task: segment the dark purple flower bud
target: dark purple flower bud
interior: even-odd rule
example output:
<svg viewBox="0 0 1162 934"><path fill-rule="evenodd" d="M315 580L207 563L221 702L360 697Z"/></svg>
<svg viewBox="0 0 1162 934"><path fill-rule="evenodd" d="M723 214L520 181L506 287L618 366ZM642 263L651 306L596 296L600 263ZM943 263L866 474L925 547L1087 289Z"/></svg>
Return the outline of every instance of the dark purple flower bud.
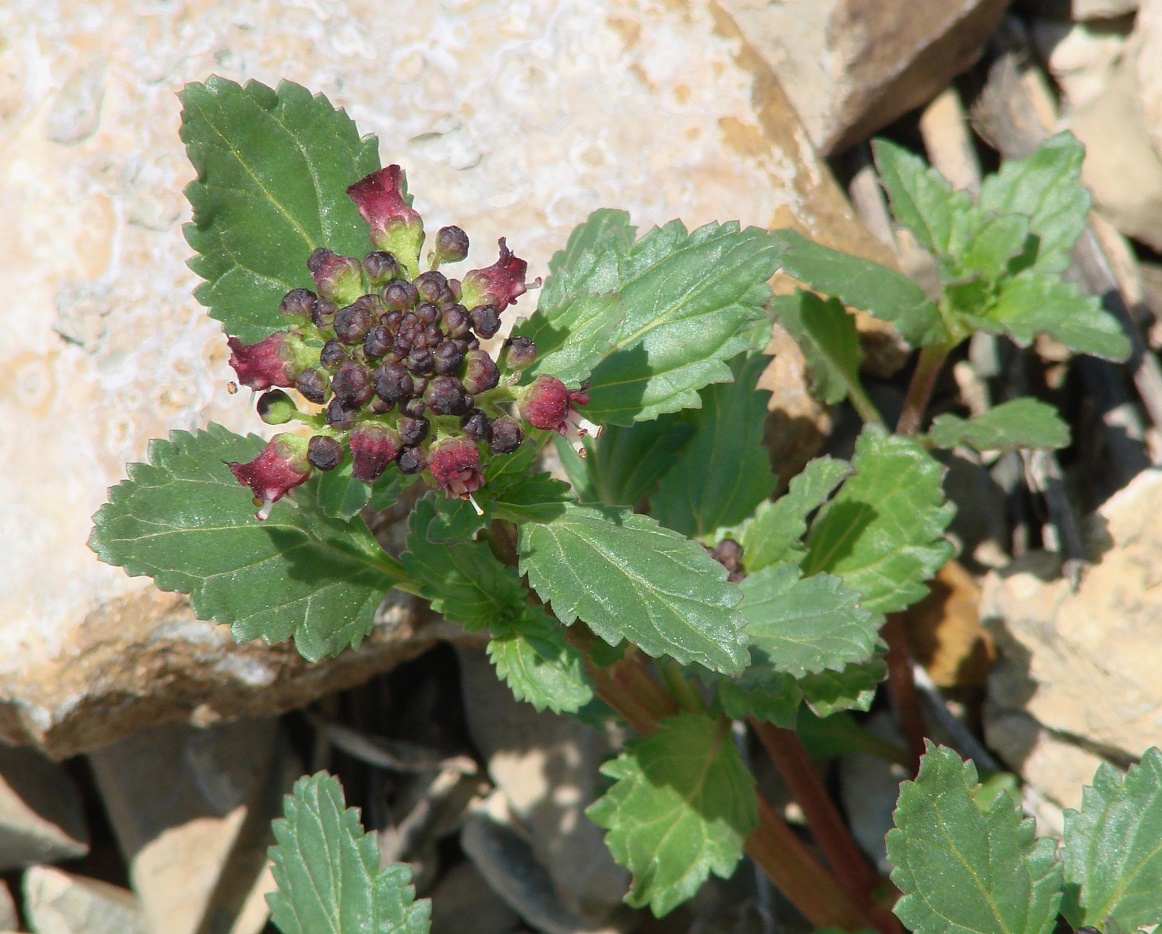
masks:
<svg viewBox="0 0 1162 934"><path fill-rule="evenodd" d="M480 454L476 444L464 438L453 438L436 442L430 449L428 455L428 468L440 489L449 497L467 498L484 484L484 476L479 468Z"/></svg>
<svg viewBox="0 0 1162 934"><path fill-rule="evenodd" d="M467 337L469 332L470 320L466 309L461 305L453 303L447 303L441 309L441 328L448 337L459 339Z"/></svg>
<svg viewBox="0 0 1162 934"><path fill-rule="evenodd" d="M469 314L473 330L482 338L487 339L492 337L499 331L501 323L499 314L496 307L492 305L479 305L472 308Z"/></svg>
<svg viewBox="0 0 1162 934"><path fill-rule="evenodd" d="M422 398L416 398L408 399L401 407L401 411L406 415L413 418L421 418L425 416L426 412L426 406Z"/></svg>
<svg viewBox="0 0 1162 934"><path fill-rule="evenodd" d="M448 290L451 296L451 301L459 303L462 297L462 284L460 280L455 278L448 278Z"/></svg>
<svg viewBox="0 0 1162 934"><path fill-rule="evenodd" d="M471 409L471 403L467 400L463 386L457 378L450 376L437 376L430 379L423 397L425 403L435 413L443 415L462 415Z"/></svg>
<svg viewBox="0 0 1162 934"><path fill-rule="evenodd" d="M457 374L464 359L464 351L453 340L444 340L437 347L434 354L434 366L437 374L450 376Z"/></svg>
<svg viewBox="0 0 1162 934"><path fill-rule="evenodd" d="M276 425L285 424L293 419L298 414L298 410L290 396L280 389L273 389L262 394L257 401L257 413L265 424Z"/></svg>
<svg viewBox="0 0 1162 934"><path fill-rule="evenodd" d="M486 414L481 409L476 409L461 418L460 426L466 437L475 442L485 443L489 441L492 435L490 422Z"/></svg>
<svg viewBox="0 0 1162 934"><path fill-rule="evenodd" d="M311 349L292 331L279 331L254 344L245 345L238 338L230 337L227 342L231 353L229 362L241 384L251 389L260 390L273 386L288 387L292 386L299 373L313 362Z"/></svg>
<svg viewBox="0 0 1162 934"><path fill-rule="evenodd" d="M365 423L352 432L348 442L353 458L352 476L366 483L372 483L380 477L389 464L397 460L403 447L400 434L393 429L375 424Z"/></svg>
<svg viewBox="0 0 1162 934"><path fill-rule="evenodd" d="M331 388L340 404L347 409L357 409L369 400L375 391L371 372L364 366L354 361L347 361L341 365L331 381Z"/></svg>
<svg viewBox="0 0 1162 934"><path fill-rule="evenodd" d="M366 255L362 262L364 272L372 288L378 288L399 275L400 267L394 256L382 251L375 251Z"/></svg>
<svg viewBox="0 0 1162 934"><path fill-rule="evenodd" d="M341 255L325 248L317 248L307 260L308 269L315 280L319 296L344 306L352 302L363 292L362 271L359 262L354 258Z"/></svg>
<svg viewBox="0 0 1162 934"><path fill-rule="evenodd" d="M440 309L438 305L428 301L422 301L415 306L415 313L420 322L425 326L436 324L440 319Z"/></svg>
<svg viewBox="0 0 1162 934"><path fill-rule="evenodd" d="M469 249L469 239L466 233L459 227L450 225L440 228L436 234L433 261L436 266L446 263L456 263L465 259Z"/></svg>
<svg viewBox="0 0 1162 934"><path fill-rule="evenodd" d="M329 329L333 326L334 318L338 310L338 305L334 302L323 299L319 299L312 305L311 319L313 324L321 330L325 330Z"/></svg>
<svg viewBox="0 0 1162 934"><path fill-rule="evenodd" d="M307 457L310 464L320 470L329 471L335 468L341 461L343 457L343 449L339 442L332 437L321 435L314 435L309 441Z"/></svg>
<svg viewBox="0 0 1162 934"><path fill-rule="evenodd" d="M282 433L274 436L256 459L248 463L228 462L228 466L239 483L250 487L256 501L263 504L256 518L265 519L271 504L282 498L288 491L304 482L311 476L312 468L307 459L308 439L297 435Z"/></svg>
<svg viewBox="0 0 1162 934"><path fill-rule="evenodd" d="M279 309L282 314L294 319L310 320L312 316L312 309L317 297L314 293L307 289L297 288L288 292L281 301Z"/></svg>
<svg viewBox="0 0 1162 934"><path fill-rule="evenodd" d="M331 399L325 410L325 418L328 425L333 428L340 431L352 428L356 421L355 412L344 407L337 396Z"/></svg>
<svg viewBox="0 0 1162 934"><path fill-rule="evenodd" d="M527 291L525 276L527 272L527 262L515 256L507 247L504 237L498 241L499 247L499 259L493 266L483 269L470 271L464 276L461 287L463 304L469 307L486 304L493 304L499 313Z"/></svg>
<svg viewBox="0 0 1162 934"><path fill-rule="evenodd" d="M367 406L367 410L374 415L383 415L389 413L393 407L392 403L386 402L377 396L374 396Z"/></svg>
<svg viewBox="0 0 1162 934"><path fill-rule="evenodd" d="M433 373L435 360L433 351L424 346L413 349L406 360L406 365L409 371L415 375L424 375Z"/></svg>
<svg viewBox="0 0 1162 934"><path fill-rule="evenodd" d="M309 368L300 373L294 387L309 401L316 404L322 404L326 401L330 386L329 378L317 369Z"/></svg>
<svg viewBox="0 0 1162 934"><path fill-rule="evenodd" d="M430 422L425 418L402 417L396 425L404 444L409 446L418 445L427 438L430 428Z"/></svg>
<svg viewBox="0 0 1162 934"><path fill-rule="evenodd" d="M413 395L417 397L422 396L428 386L429 378L428 376L413 376Z"/></svg>
<svg viewBox="0 0 1162 934"><path fill-rule="evenodd" d="M418 473L424 469L426 465L426 456L424 450L418 446L412 447L405 447L401 453L398 462L398 466L401 473L409 475Z"/></svg>
<svg viewBox="0 0 1162 934"><path fill-rule="evenodd" d="M503 360L507 369L512 372L519 372L531 365L536 359L537 352L535 344L531 339L521 336L514 336L505 341Z"/></svg>
<svg viewBox="0 0 1162 934"><path fill-rule="evenodd" d="M485 351L477 349L468 352L465 356L465 374L462 381L465 391L473 395L477 395L494 388L498 385L500 376L498 367L491 357Z"/></svg>
<svg viewBox="0 0 1162 934"><path fill-rule="evenodd" d="M366 177L348 188L347 192L371 228L370 237L373 244L379 249L393 254L409 275L414 276L418 271L420 253L424 237L422 218L412 207L406 189L406 179L399 165L391 165Z"/></svg>
<svg viewBox="0 0 1162 934"><path fill-rule="evenodd" d="M519 424L513 418L502 416L494 420L492 424L492 435L489 448L496 454L509 454L513 452L520 446L524 439L524 434Z"/></svg>
<svg viewBox="0 0 1162 934"><path fill-rule="evenodd" d="M537 377L532 384L523 391L518 401L518 410L522 419L539 429L556 431L563 434L567 427L569 416L576 411L576 406L588 404L588 394L584 389L570 390L557 378L543 373Z"/></svg>
<svg viewBox="0 0 1162 934"><path fill-rule="evenodd" d="M322 367L333 371L350 359L348 352L343 344L334 338L326 342L320 353L319 363Z"/></svg>
<svg viewBox="0 0 1162 934"><path fill-rule="evenodd" d="M447 278L435 270L422 273L412 281L422 301L438 304L444 296L447 289Z"/></svg>
<svg viewBox="0 0 1162 934"><path fill-rule="evenodd" d="M401 279L394 279L385 284L380 291L381 298L385 306L390 310L406 311L414 306L418 300L418 293L412 283Z"/></svg>
<svg viewBox="0 0 1162 934"><path fill-rule="evenodd" d="M388 328L382 324L376 324L370 329L364 339L363 344L364 353L369 358L378 358L383 356L392 349L394 338Z"/></svg>
<svg viewBox="0 0 1162 934"><path fill-rule="evenodd" d="M375 321L375 302L368 296L362 296L353 303L339 310L334 319L334 329L337 339L347 345L361 344Z"/></svg>
<svg viewBox="0 0 1162 934"><path fill-rule="evenodd" d="M405 367L401 363L387 362L378 367L373 374L373 381L376 394L386 402L394 404L410 397L413 391L413 380Z"/></svg>

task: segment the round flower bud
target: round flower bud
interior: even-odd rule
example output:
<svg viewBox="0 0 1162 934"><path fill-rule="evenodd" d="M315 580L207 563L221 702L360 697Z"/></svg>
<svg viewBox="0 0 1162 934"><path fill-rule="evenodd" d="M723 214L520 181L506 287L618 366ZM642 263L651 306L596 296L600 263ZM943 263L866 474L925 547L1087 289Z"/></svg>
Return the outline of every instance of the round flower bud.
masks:
<svg viewBox="0 0 1162 934"><path fill-rule="evenodd" d="M399 457L398 464L401 473L409 475L418 473L426 467L426 456L424 450L418 446L410 446L404 448Z"/></svg>
<svg viewBox="0 0 1162 934"><path fill-rule="evenodd" d="M405 311L412 308L418 299L418 292L413 284L402 279L391 279L380 289L380 296L385 306L390 310Z"/></svg>
<svg viewBox="0 0 1162 934"><path fill-rule="evenodd" d="M483 484L484 478L479 466L480 462L479 450L474 442L464 438L450 438L433 444L428 453L428 468L440 489L449 497L466 498Z"/></svg>
<svg viewBox="0 0 1162 934"><path fill-rule="evenodd" d="M332 371L336 370L349 359L348 352L342 343L332 338L325 343L320 353L320 366Z"/></svg>
<svg viewBox="0 0 1162 934"><path fill-rule="evenodd" d="M576 406L588 403L588 394L583 390L570 390L557 378L547 374L541 374L522 393L518 401L518 410L521 418L536 428L564 433L567 427L567 420L574 411Z"/></svg>
<svg viewBox="0 0 1162 934"><path fill-rule="evenodd" d="M439 228L435 239L434 260L436 265L460 262L466 258L469 248L469 239L466 233L459 227L451 225Z"/></svg>
<svg viewBox="0 0 1162 934"><path fill-rule="evenodd" d="M503 358L507 370L514 372L522 371L535 361L537 353L535 344L531 339L521 336L514 336L505 341Z"/></svg>
<svg viewBox="0 0 1162 934"><path fill-rule="evenodd" d="M406 359L405 364L408 370L415 375L424 375L434 373L435 359L433 351L426 347L414 347Z"/></svg>
<svg viewBox="0 0 1162 934"><path fill-rule="evenodd" d="M496 307L492 305L478 305L469 312L472 327L478 336L485 339L493 337L499 330L501 322L499 314Z"/></svg>
<svg viewBox="0 0 1162 934"><path fill-rule="evenodd" d="M312 304L311 317L312 323L321 330L327 330L333 327L334 317L338 310L338 306L335 302L324 299L318 299Z"/></svg>
<svg viewBox="0 0 1162 934"><path fill-rule="evenodd" d="M438 305L447 289L447 278L442 274L434 270L423 273L412 281L422 301Z"/></svg>
<svg viewBox="0 0 1162 934"><path fill-rule="evenodd" d="M296 380L295 387L308 401L317 404L323 404L326 400L330 387L330 382L325 374L314 368L308 368L301 373Z"/></svg>
<svg viewBox="0 0 1162 934"><path fill-rule="evenodd" d="M373 288L378 288L400 274L400 265L392 254L382 251L375 251L366 255L362 262L364 272Z"/></svg>
<svg viewBox="0 0 1162 934"><path fill-rule="evenodd" d="M339 310L336 314L334 320L334 329L337 339L341 342L348 345L361 344L375 321L375 302L366 295L353 303Z"/></svg>
<svg viewBox="0 0 1162 934"><path fill-rule="evenodd" d="M422 398L416 397L406 401L401 407L401 411L406 415L413 418L421 418L425 416L426 412L426 406Z"/></svg>
<svg viewBox="0 0 1162 934"><path fill-rule="evenodd" d="M466 309L461 304L449 303L442 306L441 311L441 328L449 338L460 339L468 336L470 327L470 320Z"/></svg>
<svg viewBox="0 0 1162 934"><path fill-rule="evenodd" d="M434 355L434 367L437 374L450 376L458 373L464 360L464 352L455 341L446 339L436 347Z"/></svg>
<svg viewBox="0 0 1162 934"><path fill-rule="evenodd" d="M491 357L484 351L477 349L468 352L465 356L465 374L462 381L464 390L472 395L476 395L494 388L498 385L500 376L499 370Z"/></svg>
<svg viewBox="0 0 1162 934"><path fill-rule="evenodd" d="M341 365L331 381L331 388L341 405L348 409L357 409L369 400L375 391L371 372L364 366L354 361L347 361Z"/></svg>
<svg viewBox="0 0 1162 934"><path fill-rule="evenodd" d="M293 401L285 392L279 389L264 392L257 401L257 411L259 416L265 424L276 425L284 424L290 421L298 414L298 410Z"/></svg>
<svg viewBox="0 0 1162 934"><path fill-rule="evenodd" d="M369 358L378 358L383 356L391 350L393 345L393 336L386 326L382 324L376 324L371 327L364 339L363 344L364 353Z"/></svg>
<svg viewBox="0 0 1162 934"><path fill-rule="evenodd" d="M519 424L511 418L506 416L500 416L492 422L492 434L490 445L492 452L498 454L511 454L520 446L524 439L524 434Z"/></svg>
<svg viewBox="0 0 1162 934"><path fill-rule="evenodd" d="M349 429L355 425L355 412L343 407L337 396L331 399L325 410L325 418L328 425L333 428L340 431Z"/></svg>
<svg viewBox="0 0 1162 934"><path fill-rule="evenodd" d="M423 396L424 401L431 410L440 415L463 415L471 408L471 403L467 400L464 389L459 380L452 376L437 376L430 379Z"/></svg>
<svg viewBox="0 0 1162 934"><path fill-rule="evenodd" d="M329 471L335 468L341 461L343 457L343 449L339 442L332 437L321 435L316 435L310 438L307 455L308 462L319 470Z"/></svg>
<svg viewBox="0 0 1162 934"><path fill-rule="evenodd" d="M397 429L404 444L409 446L418 445L426 439L430 430L430 422L425 418L402 417L397 424Z"/></svg>
<svg viewBox="0 0 1162 934"><path fill-rule="evenodd" d="M326 248L317 248L307 260L308 269L315 280L317 290L320 296L341 305L353 302L362 291L362 269L357 259L338 254Z"/></svg>
<svg viewBox="0 0 1162 934"><path fill-rule="evenodd" d="M288 291L280 303L279 309L282 314L294 319L311 320L313 306L317 298L316 294L306 289L299 288Z"/></svg>
<svg viewBox="0 0 1162 934"><path fill-rule="evenodd" d="M465 436L474 442L484 443L490 441L492 433L490 421L485 413L479 409L475 409L461 418L460 426Z"/></svg>
<svg viewBox="0 0 1162 934"><path fill-rule="evenodd" d="M412 377L401 363L385 362L376 369L373 374L373 380L375 392L382 400L393 404L410 397L413 391L413 384Z"/></svg>
<svg viewBox="0 0 1162 934"><path fill-rule="evenodd" d="M353 458L352 476L366 483L372 483L381 476L388 465L398 459L403 446L400 434L393 429L372 423L364 423L353 431L348 442Z"/></svg>

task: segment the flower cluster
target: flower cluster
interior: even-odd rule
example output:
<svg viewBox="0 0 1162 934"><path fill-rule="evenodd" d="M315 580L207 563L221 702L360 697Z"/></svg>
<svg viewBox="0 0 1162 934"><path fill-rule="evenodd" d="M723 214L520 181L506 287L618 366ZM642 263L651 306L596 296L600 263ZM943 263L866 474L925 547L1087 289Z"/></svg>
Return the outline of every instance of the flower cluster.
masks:
<svg viewBox="0 0 1162 934"><path fill-rule="evenodd" d="M576 407L589 401L584 389L571 391L553 376L541 375L523 390L515 387L521 371L535 361L536 347L525 337L506 341L498 362L480 345L500 330L502 312L527 290L527 263L513 254L502 237L496 264L468 272L461 280L446 277L438 267L467 257L468 236L454 225L438 230L427 271L419 271L424 234L420 216L411 208L399 166L390 166L349 187L348 193L371 228L372 251L360 260L319 247L306 263L315 287L288 291L279 307L289 326L252 345L230 337L230 362L241 384L260 392L258 412L270 425L298 421L312 427L313 435L277 434L254 462L228 464L240 483L249 486L264 510L318 470L333 470L350 454L354 478L373 484L393 463L403 474L423 473L449 496L468 498L482 483L482 454L503 455L516 451L525 437L521 421L535 428L564 431ZM284 390L293 388L316 409L304 413ZM514 401L520 421L508 413Z"/></svg>

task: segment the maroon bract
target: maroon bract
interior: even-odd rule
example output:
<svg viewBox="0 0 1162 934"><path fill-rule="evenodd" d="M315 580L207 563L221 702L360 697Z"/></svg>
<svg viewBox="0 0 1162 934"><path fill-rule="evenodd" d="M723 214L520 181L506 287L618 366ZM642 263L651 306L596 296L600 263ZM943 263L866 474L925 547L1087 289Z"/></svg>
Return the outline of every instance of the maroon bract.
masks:
<svg viewBox="0 0 1162 934"><path fill-rule="evenodd" d="M471 494L481 487L484 481L483 475L479 468L480 454L476 444L464 438L454 438L438 442L432 446L428 458L428 468L439 487L450 497L468 498Z"/></svg>
<svg viewBox="0 0 1162 934"><path fill-rule="evenodd" d="M279 433L272 438L257 458L248 463L226 462L240 484L250 487L257 503L261 502L262 506L257 517L264 520L269 513L269 507L283 497L290 490L306 481L311 476L312 468L307 458L310 439L293 434Z"/></svg>
<svg viewBox="0 0 1162 934"><path fill-rule="evenodd" d="M370 175L348 187L347 192L371 228L370 239L378 249L389 252L414 275L418 272L418 259L424 236L422 219L407 201L404 174L400 166L391 165Z"/></svg>
<svg viewBox="0 0 1162 934"><path fill-rule="evenodd" d="M498 313L527 291L525 279L528 263L514 255L507 247L505 237L498 240L499 260L490 267L470 271L463 277L461 303L469 308L481 305L494 305Z"/></svg>
<svg viewBox="0 0 1162 934"><path fill-rule="evenodd" d="M255 390L263 390L272 386L291 387L307 363L302 358L301 342L295 340L289 331L279 331L256 343L247 345L235 337L229 337L228 344L231 354L229 362L242 385Z"/></svg>
<svg viewBox="0 0 1162 934"><path fill-rule="evenodd" d="M403 444L400 434L395 430L375 424L363 424L353 431L348 442L353 460L352 475L357 479L371 484L381 476L389 464L397 460L403 448Z"/></svg>
<svg viewBox="0 0 1162 934"><path fill-rule="evenodd" d="M584 387L577 390L570 390L558 378L542 373L523 393L517 406L522 419L537 428L565 433L569 425L569 417L576 413L576 406L588 404L589 397Z"/></svg>

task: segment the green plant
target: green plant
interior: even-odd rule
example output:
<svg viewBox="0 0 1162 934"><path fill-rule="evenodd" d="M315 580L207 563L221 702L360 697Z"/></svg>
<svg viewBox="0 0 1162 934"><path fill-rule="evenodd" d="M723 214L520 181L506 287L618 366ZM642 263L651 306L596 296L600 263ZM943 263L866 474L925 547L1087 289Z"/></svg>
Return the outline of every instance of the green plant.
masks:
<svg viewBox="0 0 1162 934"><path fill-rule="evenodd" d="M988 180L976 205L902 150L882 143L876 151L897 217L935 257L944 287L934 299L898 273L818 246L795 234L714 223L690 232L677 220L639 237L624 211L595 211L552 259L535 311L516 322L495 360L482 346L527 288L526 266L501 239L498 262L450 280L437 268L466 258L467 234L444 226L424 262L424 230L398 166L379 168L376 143L324 99L288 82L275 89L215 79L185 88L182 136L199 176L188 188L198 298L225 327L239 381L257 391L264 421L298 427L266 441L214 427L157 441L97 514L90 544L102 559L189 595L198 615L230 625L236 639L287 640L313 661L359 645L384 594L393 587L427 600L440 614L489 635L488 655L515 695L537 707L575 715L598 698L637 733L603 770L613 783L588 812L634 880L626 901L663 915L691 896L710 875L730 876L746 852L816 926L898 932L893 889L867 862L817 778L797 728L805 718L860 736L846 710L866 710L885 675L884 616L912 605L953 550L942 534L952 516L929 446L1064 446L1069 431L1049 406L1022 398L968 422L944 415L917 437L935 375L951 349L976 329L1008 334L1020 343L1044 332L1080 351L1121 358L1129 348L1113 320L1059 276L1087 211L1076 142L1064 135ZM1056 916L1062 869L1005 798L977 810L968 767L947 750L930 752L915 784L905 788L891 841L900 919L915 930L1042 931ZM301 780L276 827L274 919L283 931L425 931L428 905L413 901L405 868L383 869L333 778ZM826 401L849 397L866 422L851 461L812 460L779 498L761 441L769 394L756 388L773 315L801 340ZM1128 795L1140 803L1157 796L1156 752L1122 784L1105 772L1070 830L1083 857L1066 848L1066 919L1137 924L1162 919L1126 901L1159 872L1152 861L1114 896L1097 853L1121 840L1096 813ZM858 333L844 303L892 321L906 341L922 349L899 429L890 434L860 384ZM801 803L815 846L806 844L762 797L730 738L732 721L747 720ZM361 513L388 507L421 478L430 489L411 508L405 550L389 554L371 534ZM989 862L989 891L1025 880L1020 891L986 921L972 920L976 860ZM780 267L819 291L774 299L766 283ZM963 882L932 841L966 839ZM947 910L917 894L933 871L952 899ZM539 454L552 442L570 482L539 472ZM1127 816L1146 835L1157 818Z"/></svg>

